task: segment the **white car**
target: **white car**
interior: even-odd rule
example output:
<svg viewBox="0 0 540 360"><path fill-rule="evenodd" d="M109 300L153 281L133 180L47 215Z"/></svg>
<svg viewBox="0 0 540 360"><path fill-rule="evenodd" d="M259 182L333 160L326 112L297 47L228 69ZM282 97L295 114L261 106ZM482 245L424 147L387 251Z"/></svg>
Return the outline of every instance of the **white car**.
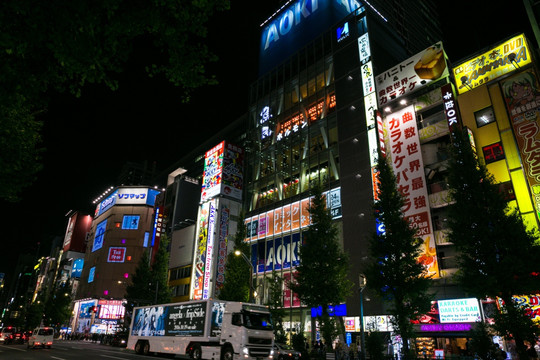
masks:
<svg viewBox="0 0 540 360"><path fill-rule="evenodd" d="M32 348L40 346L45 348L46 347L51 348L53 343L54 329L50 327L41 327L35 329L31 335L28 340L28 348Z"/></svg>

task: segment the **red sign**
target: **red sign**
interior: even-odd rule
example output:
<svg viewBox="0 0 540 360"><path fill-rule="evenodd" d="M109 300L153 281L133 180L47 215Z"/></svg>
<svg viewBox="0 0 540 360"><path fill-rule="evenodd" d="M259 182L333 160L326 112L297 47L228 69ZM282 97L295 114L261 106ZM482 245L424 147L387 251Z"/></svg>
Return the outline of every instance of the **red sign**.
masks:
<svg viewBox="0 0 540 360"><path fill-rule="evenodd" d="M107 262L122 263L125 261L126 248L124 247L110 247L109 249L108 258Z"/></svg>

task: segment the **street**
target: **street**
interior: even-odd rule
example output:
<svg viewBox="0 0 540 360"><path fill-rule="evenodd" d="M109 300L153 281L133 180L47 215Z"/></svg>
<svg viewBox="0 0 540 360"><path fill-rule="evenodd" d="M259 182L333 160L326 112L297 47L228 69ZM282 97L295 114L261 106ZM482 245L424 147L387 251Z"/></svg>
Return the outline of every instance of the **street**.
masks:
<svg viewBox="0 0 540 360"><path fill-rule="evenodd" d="M84 341L55 340L51 349L35 348L37 349L28 349L26 344L6 345L0 345L0 359L28 360L45 359L63 360L80 359L122 360L149 359L149 356L138 355L133 352L125 348L115 347Z"/></svg>

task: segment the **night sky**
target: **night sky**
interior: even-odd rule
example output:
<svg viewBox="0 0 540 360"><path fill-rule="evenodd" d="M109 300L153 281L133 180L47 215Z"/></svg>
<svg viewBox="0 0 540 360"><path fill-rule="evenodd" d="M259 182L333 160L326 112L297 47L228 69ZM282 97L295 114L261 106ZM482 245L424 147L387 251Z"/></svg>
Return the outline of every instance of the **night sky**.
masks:
<svg viewBox="0 0 540 360"><path fill-rule="evenodd" d="M279 0L270 1L244 2L232 0L230 12L217 15L212 23L208 40L211 48L221 59L208 70L217 75L220 85L201 89L193 93L192 104L181 104L179 91L162 79L148 79L137 65L137 56L145 56L141 49L123 75L119 91L111 92L103 86L90 86L85 88L80 99L65 95L55 96L44 119L44 170L39 174L36 183L23 194L23 202L16 204L0 203L3 209L1 238L4 248L0 255L0 272L8 273L14 268L19 252L36 254L38 241L41 255L47 255L50 250L50 241L54 235L63 237L67 223L66 213L70 210L93 211L91 201L110 186L116 186L115 181L123 164L129 161L156 163L159 171L171 165L185 153L247 111L249 84L256 80L259 32L259 24L278 8ZM436 1L440 8L442 28L444 32L443 45L452 64L475 52L517 33L525 32L532 46L536 45L522 2L507 2L506 8L489 8L498 2L486 1ZM244 3L252 7L243 9Z"/></svg>

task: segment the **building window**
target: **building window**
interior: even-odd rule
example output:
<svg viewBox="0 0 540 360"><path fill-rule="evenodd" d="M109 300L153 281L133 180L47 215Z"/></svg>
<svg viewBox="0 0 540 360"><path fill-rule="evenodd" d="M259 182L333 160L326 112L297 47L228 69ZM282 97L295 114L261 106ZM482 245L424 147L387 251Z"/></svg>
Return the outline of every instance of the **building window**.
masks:
<svg viewBox="0 0 540 360"><path fill-rule="evenodd" d="M123 216L122 229L125 229L134 230L138 229L140 219L140 215L125 215Z"/></svg>
<svg viewBox="0 0 540 360"><path fill-rule="evenodd" d="M495 121L495 116L493 110L491 106L475 112L474 114L476 121L477 127L479 128Z"/></svg>
<svg viewBox="0 0 540 360"><path fill-rule="evenodd" d="M484 155L485 163L487 164L498 161L504 159L504 152L501 141L496 143L482 147L483 155Z"/></svg>

